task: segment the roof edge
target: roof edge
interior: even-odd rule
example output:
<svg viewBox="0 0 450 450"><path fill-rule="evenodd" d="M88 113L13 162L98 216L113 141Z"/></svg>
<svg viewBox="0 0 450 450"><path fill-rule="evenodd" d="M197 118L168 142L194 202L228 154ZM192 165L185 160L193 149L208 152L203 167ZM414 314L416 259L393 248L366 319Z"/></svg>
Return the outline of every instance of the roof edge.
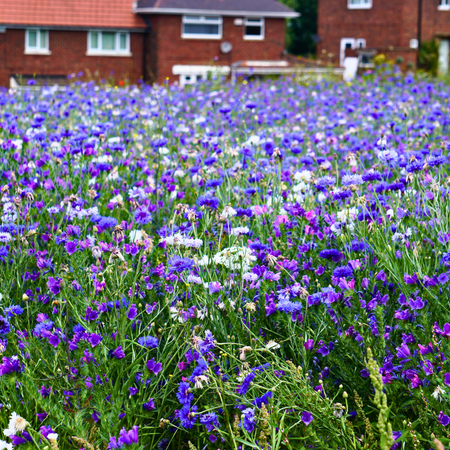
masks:
<svg viewBox="0 0 450 450"><path fill-rule="evenodd" d="M140 33L145 32L145 24L141 26L131 27L100 26L94 26L60 25L49 25L44 23L34 24L20 24L0 23L0 27L8 29L14 29L45 28L46 30L75 31L81 31L114 30L126 32L127 31L133 33Z"/></svg>
<svg viewBox="0 0 450 450"><path fill-rule="evenodd" d="M203 9L181 8L159 8L155 7L145 8L140 8L138 7L133 9L133 12L139 14L170 14L174 15L191 14L217 15L226 16L238 16L256 17L279 18L295 18L300 16L300 13L292 11L278 12L244 11L213 10Z"/></svg>

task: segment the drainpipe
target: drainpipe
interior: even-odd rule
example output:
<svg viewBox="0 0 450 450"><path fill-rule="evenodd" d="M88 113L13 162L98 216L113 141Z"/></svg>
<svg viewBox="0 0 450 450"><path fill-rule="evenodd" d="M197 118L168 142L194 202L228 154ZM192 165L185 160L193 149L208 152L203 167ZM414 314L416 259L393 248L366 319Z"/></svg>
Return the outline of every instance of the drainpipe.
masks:
<svg viewBox="0 0 450 450"><path fill-rule="evenodd" d="M420 51L421 47L422 29L422 0L418 0L418 13L417 34L418 45L417 54L417 68L419 68L420 62Z"/></svg>
<svg viewBox="0 0 450 450"><path fill-rule="evenodd" d="M146 27L143 34L143 53L142 68L142 72L143 82L147 81L147 45L150 33L152 29L152 28L151 24L147 15L142 16L147 26Z"/></svg>

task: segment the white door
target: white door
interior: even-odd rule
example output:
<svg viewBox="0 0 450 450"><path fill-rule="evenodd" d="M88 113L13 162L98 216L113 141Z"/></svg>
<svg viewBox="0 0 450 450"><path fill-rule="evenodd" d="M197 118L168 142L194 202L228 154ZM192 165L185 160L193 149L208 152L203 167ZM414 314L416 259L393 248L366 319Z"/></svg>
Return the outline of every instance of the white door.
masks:
<svg viewBox="0 0 450 450"><path fill-rule="evenodd" d="M438 69L439 75L444 75L448 74L449 70L449 40L445 39L441 39L439 45L439 54Z"/></svg>
<svg viewBox="0 0 450 450"><path fill-rule="evenodd" d="M342 67L344 66L345 52L346 49L355 49L356 41L356 39L352 38L341 38L340 45L340 66Z"/></svg>

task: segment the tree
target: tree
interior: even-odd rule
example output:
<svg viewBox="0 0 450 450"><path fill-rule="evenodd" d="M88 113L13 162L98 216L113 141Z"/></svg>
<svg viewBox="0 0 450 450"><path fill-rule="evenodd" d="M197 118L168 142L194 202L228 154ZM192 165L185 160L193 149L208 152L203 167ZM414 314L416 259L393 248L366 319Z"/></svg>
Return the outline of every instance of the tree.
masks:
<svg viewBox="0 0 450 450"><path fill-rule="evenodd" d="M288 23L287 40L287 50L291 53L297 55L308 55L315 54L316 49L317 27L317 0L281 0L285 5L298 12L301 14L299 18L289 19Z"/></svg>

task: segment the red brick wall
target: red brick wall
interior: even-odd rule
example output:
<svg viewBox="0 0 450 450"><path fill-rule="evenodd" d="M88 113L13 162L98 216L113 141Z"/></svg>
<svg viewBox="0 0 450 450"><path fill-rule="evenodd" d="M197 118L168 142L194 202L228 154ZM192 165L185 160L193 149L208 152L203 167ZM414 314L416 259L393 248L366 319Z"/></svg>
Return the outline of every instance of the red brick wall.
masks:
<svg viewBox="0 0 450 450"><path fill-rule="evenodd" d="M438 36L443 36L450 37L450 11L440 11L437 6L440 2L437 0L423 0L424 3L423 8L422 36L424 41L429 41Z"/></svg>
<svg viewBox="0 0 450 450"><path fill-rule="evenodd" d="M9 86L9 76L19 74L30 75L34 74L43 75L66 75L83 71L86 78L100 79L105 78L112 78L116 82L126 79L134 83L142 77L143 61L143 43L144 35L140 33L130 33L130 43L131 57L91 56L86 56L87 46L87 31L63 31L49 30L49 48L52 53L51 55L25 55L25 29L7 29L5 33L0 33L0 86Z"/></svg>
<svg viewBox="0 0 450 450"><path fill-rule="evenodd" d="M319 0L318 34L322 41L318 44L318 56L325 60L327 54L332 53L331 62L339 63L340 39L345 37L366 39L367 48L376 48L385 53L388 59L395 59L399 56L403 58L404 66L408 63L415 63L417 59L417 53L409 48L410 40L418 38L418 0L373 0L373 5L371 9L354 10L347 7L347 0ZM429 41L436 37L443 36L450 36L450 11L438 11L439 0L422 0L421 42Z"/></svg>
<svg viewBox="0 0 450 450"><path fill-rule="evenodd" d="M318 45L318 56L321 57L325 54L332 54L332 62L339 63L340 43L341 38L365 39L367 48L392 46L399 47L409 45L404 37L402 16L409 13L403 7L404 1L410 0L373 0L373 5L371 9L348 9L347 0L319 0L318 9L319 13L318 22L318 34L321 40Z"/></svg>
<svg viewBox="0 0 450 450"><path fill-rule="evenodd" d="M265 39L261 41L248 41L243 39L244 27L234 25L234 17L223 17L223 35L222 40L204 39L181 39L182 25L182 16L168 15L156 15L148 17L152 25L149 64L149 69L153 74L155 81L162 82L168 77L172 83L180 78L172 74L172 68L174 64L206 65L211 64L217 56L216 65L229 65L234 62L246 60L279 60L285 47L285 19L265 19ZM227 41L233 44L233 50L228 54L221 53L219 44L223 41Z"/></svg>

